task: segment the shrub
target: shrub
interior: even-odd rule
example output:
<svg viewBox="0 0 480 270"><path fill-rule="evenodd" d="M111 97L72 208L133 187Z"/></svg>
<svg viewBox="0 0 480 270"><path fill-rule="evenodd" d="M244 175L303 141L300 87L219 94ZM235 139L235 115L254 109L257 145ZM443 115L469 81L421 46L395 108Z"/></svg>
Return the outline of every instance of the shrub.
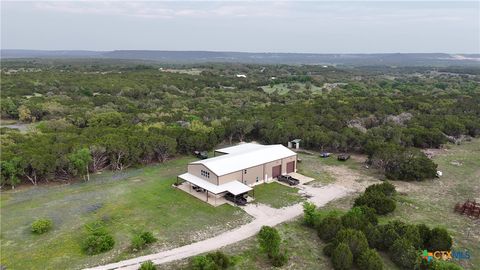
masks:
<svg viewBox="0 0 480 270"><path fill-rule="evenodd" d="M339 231L336 237L336 240L340 243L344 243L348 245L350 250L353 255L354 259L357 260L360 255L361 254L366 250L369 248L368 242L363 232L358 230L350 229L344 229L340 231Z"/></svg>
<svg viewBox="0 0 480 270"><path fill-rule="evenodd" d="M462 270L464 269L460 266L454 263L441 260L432 260L426 267L425 269L432 270Z"/></svg>
<svg viewBox="0 0 480 270"><path fill-rule="evenodd" d="M352 268L353 260L353 256L348 245L344 243L341 243L333 250L332 255L332 260L333 266L335 270L345 270L350 269Z"/></svg>
<svg viewBox="0 0 480 270"><path fill-rule="evenodd" d="M262 227L258 235L258 240L260 245L260 249L264 252L271 258L275 255L278 254L281 240L281 238L277 230L274 228L267 226L262 226Z"/></svg>
<svg viewBox="0 0 480 270"><path fill-rule="evenodd" d="M430 236L427 243L427 249L430 250L450 250L452 245L452 239L451 237L445 229L441 228L435 228L430 231Z"/></svg>
<svg viewBox="0 0 480 270"><path fill-rule="evenodd" d="M271 259L271 262L273 266L278 267L284 266L287 263L288 259L287 253L285 251L283 252L279 252L279 253L274 255Z"/></svg>
<svg viewBox="0 0 480 270"><path fill-rule="evenodd" d="M378 190L375 190L370 192L366 192L355 199L354 206L367 206L371 208L375 209L376 213L380 215L384 215L394 211L396 207L396 204L394 200Z"/></svg>
<svg viewBox="0 0 480 270"><path fill-rule="evenodd" d="M189 268L193 270L216 270L217 268L214 261L209 258L208 258L205 256L197 256L193 257L190 263L190 267Z"/></svg>
<svg viewBox="0 0 480 270"><path fill-rule="evenodd" d="M429 227L422 223L423 224L418 224L417 227L422 242L422 246L425 247L426 247L428 243L431 236L431 230Z"/></svg>
<svg viewBox="0 0 480 270"><path fill-rule="evenodd" d="M379 230L376 226L370 224L367 227L364 231L366 237L370 247L374 247L378 248L381 247L382 240L383 242L382 236Z"/></svg>
<svg viewBox="0 0 480 270"><path fill-rule="evenodd" d="M232 263L229 257L225 254L219 251L215 251L217 252L207 254L206 257L212 260L215 264L217 266L221 269L227 269Z"/></svg>
<svg viewBox="0 0 480 270"><path fill-rule="evenodd" d="M134 235L131 241L131 247L133 251L137 251L142 249L146 244L145 240L139 235Z"/></svg>
<svg viewBox="0 0 480 270"><path fill-rule="evenodd" d="M85 227L87 231L87 235L84 240L82 244L82 249L86 254L91 255L98 254L109 250L113 248L115 242L112 236L108 232L104 226L102 222L95 222L86 225Z"/></svg>
<svg viewBox="0 0 480 270"><path fill-rule="evenodd" d="M154 265L152 261L145 261L147 262L143 262L140 267L139 270L155 270L157 269L155 265Z"/></svg>
<svg viewBox="0 0 480 270"><path fill-rule="evenodd" d="M323 251L323 252L326 256L331 257L334 250L338 245L339 244L338 241L334 240L334 241L328 243L324 246Z"/></svg>
<svg viewBox="0 0 480 270"><path fill-rule="evenodd" d="M342 220L338 217L332 216L328 216L321 221L317 227L317 232L319 236L322 240L327 241L327 242L333 239L340 230L343 229Z"/></svg>
<svg viewBox="0 0 480 270"><path fill-rule="evenodd" d="M414 268L419 257L418 253L408 239L402 238L398 238L393 244L390 248L391 260L396 264L401 267L405 269L414 269Z"/></svg>
<svg viewBox="0 0 480 270"><path fill-rule="evenodd" d="M376 250L372 249L368 249L362 253L359 258L357 263L359 268L359 269L366 270L383 270L384 268L383 260L377 252Z"/></svg>
<svg viewBox="0 0 480 270"><path fill-rule="evenodd" d="M382 241L380 243L379 249L380 248L383 250L388 250L393 244L400 236L398 234L394 229L395 228L390 228L386 226L382 226L381 228L380 226L380 232Z"/></svg>
<svg viewBox="0 0 480 270"><path fill-rule="evenodd" d="M150 244L156 242L157 240L153 235L153 233L148 231L144 231L140 233L140 237L144 240L146 244Z"/></svg>
<svg viewBox="0 0 480 270"><path fill-rule="evenodd" d="M143 249L146 245L154 242L157 240L153 235L151 232L145 231L140 231L133 235L131 242L131 246L133 251L137 251Z"/></svg>
<svg viewBox="0 0 480 270"><path fill-rule="evenodd" d="M36 234L42 234L48 232L53 226L53 222L49 219L38 219L31 224L31 231Z"/></svg>
<svg viewBox="0 0 480 270"><path fill-rule="evenodd" d="M375 192L377 191L382 193L387 196L391 196L395 194L396 192L395 186L389 182L387 181L384 182L380 184L373 184L366 188L365 193L371 192Z"/></svg>
<svg viewBox="0 0 480 270"><path fill-rule="evenodd" d="M317 223L318 215L316 211L316 206L312 203L308 202L304 202L303 206L304 218L304 222L307 226L312 227Z"/></svg>
<svg viewBox="0 0 480 270"><path fill-rule="evenodd" d="M342 225L347 228L351 228L359 230L364 230L370 224L375 224L378 222L374 209L364 206L360 207L354 207L349 211L341 217Z"/></svg>
<svg viewBox="0 0 480 270"><path fill-rule="evenodd" d="M204 256L202 255L193 257L190 263L190 267L188 268L195 270L214 270L227 269L232 265L233 265L229 257L223 253L219 251L212 253L208 253L208 254Z"/></svg>

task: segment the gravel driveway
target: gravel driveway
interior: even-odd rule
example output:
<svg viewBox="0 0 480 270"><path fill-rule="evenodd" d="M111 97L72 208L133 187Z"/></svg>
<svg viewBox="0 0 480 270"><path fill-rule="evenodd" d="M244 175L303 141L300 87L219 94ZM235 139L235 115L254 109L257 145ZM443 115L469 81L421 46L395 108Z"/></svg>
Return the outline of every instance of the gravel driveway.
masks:
<svg viewBox="0 0 480 270"><path fill-rule="evenodd" d="M261 204L249 204L242 208L249 214L254 217L253 221L238 228L226 232L214 237L187 245L153 254L134 258L106 265L89 268L88 269L102 270L113 269L138 269L142 262L150 260L155 264L160 264L182 259L193 256L212 251L248 238L258 233L263 225L274 226L297 217L303 213L303 208L300 203L287 207L277 209ZM308 196L308 200L320 207L331 201L345 196L349 193L354 191L338 185L333 184L321 187L301 186L299 191Z"/></svg>

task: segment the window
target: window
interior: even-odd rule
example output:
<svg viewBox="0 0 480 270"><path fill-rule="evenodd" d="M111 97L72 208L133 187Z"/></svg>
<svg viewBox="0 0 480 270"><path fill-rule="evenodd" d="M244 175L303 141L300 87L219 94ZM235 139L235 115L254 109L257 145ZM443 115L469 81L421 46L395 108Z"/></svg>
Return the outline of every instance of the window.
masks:
<svg viewBox="0 0 480 270"><path fill-rule="evenodd" d="M256 180L256 182L259 182L259 177L257 175Z"/></svg>
<svg viewBox="0 0 480 270"><path fill-rule="evenodd" d="M210 178L210 173L207 171L201 170L201 174L203 177Z"/></svg>

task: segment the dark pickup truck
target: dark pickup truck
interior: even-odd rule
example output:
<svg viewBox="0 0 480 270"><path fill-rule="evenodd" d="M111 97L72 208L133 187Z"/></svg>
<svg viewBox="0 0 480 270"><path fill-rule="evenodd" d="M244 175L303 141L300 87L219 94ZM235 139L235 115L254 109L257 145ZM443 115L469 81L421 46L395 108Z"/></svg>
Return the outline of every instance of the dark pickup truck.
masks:
<svg viewBox="0 0 480 270"><path fill-rule="evenodd" d="M198 158L203 159L207 159L208 157L208 152L204 151L194 151L194 155Z"/></svg>
<svg viewBox="0 0 480 270"><path fill-rule="evenodd" d="M290 186L297 185L301 182L299 180L292 177L288 175L281 175L277 177L278 181L286 183L290 185Z"/></svg>
<svg viewBox="0 0 480 270"><path fill-rule="evenodd" d="M242 196L244 195L239 195L235 196L231 193L228 193L224 196L226 200L233 202L238 205L243 206L247 204L247 200Z"/></svg>
<svg viewBox="0 0 480 270"><path fill-rule="evenodd" d="M339 154L337 158L339 161L345 161L349 159L350 157L350 155L346 154Z"/></svg>

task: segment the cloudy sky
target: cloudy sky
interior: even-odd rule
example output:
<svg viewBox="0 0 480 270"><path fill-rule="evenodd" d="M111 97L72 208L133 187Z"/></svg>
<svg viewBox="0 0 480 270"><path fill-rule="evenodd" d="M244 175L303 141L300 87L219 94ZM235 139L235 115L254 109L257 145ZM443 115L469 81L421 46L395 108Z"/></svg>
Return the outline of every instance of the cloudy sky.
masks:
<svg viewBox="0 0 480 270"><path fill-rule="evenodd" d="M94 2L82 1L51 1L45 2L5 1L1 0L1 48L6 49L84 50L146 49L151 50L188 50L272 52L355 53L417 52L480 53L480 1L459 2L439 1L347 1L276 2L272 1L213 2L121 1Z"/></svg>

